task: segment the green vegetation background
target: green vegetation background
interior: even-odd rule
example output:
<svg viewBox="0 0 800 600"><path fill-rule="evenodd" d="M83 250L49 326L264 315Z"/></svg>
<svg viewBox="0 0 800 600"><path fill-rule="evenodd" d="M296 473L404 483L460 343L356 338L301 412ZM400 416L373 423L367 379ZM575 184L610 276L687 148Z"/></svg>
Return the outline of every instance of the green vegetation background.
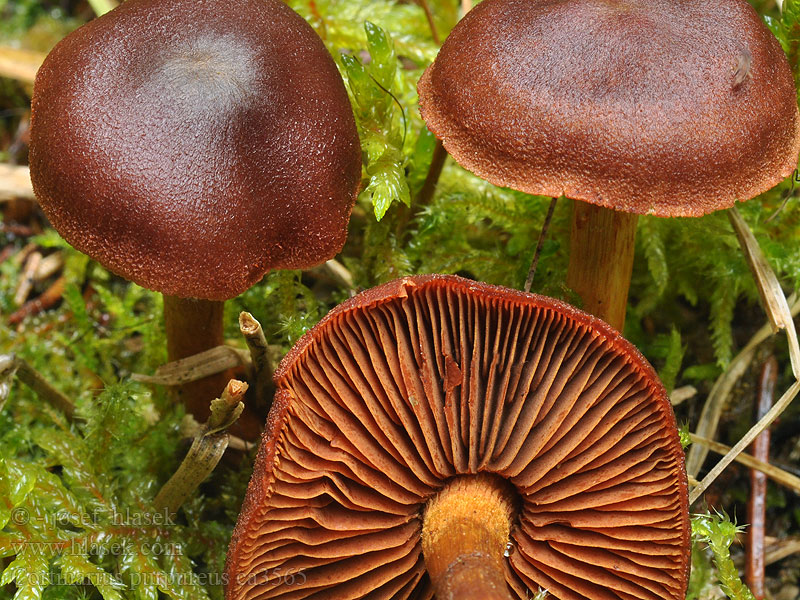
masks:
<svg viewBox="0 0 800 600"><path fill-rule="evenodd" d="M66 287L61 305L12 327L0 322L0 353L16 352L78 404L74 423L15 382L0 403L0 599L220 599L225 550L250 473L251 456L240 457L238 463L223 463L173 520L152 519L150 503L186 452L181 409L168 404L164 390L131 381L131 373L152 373L165 359L160 296L118 279L68 246L48 229L34 240L39 246L65 252ZM457 273L495 284L522 288L549 200L487 185L448 159L431 199L422 192L436 143L419 117L415 84L460 14L456 0L401 1L387 0L291 0L287 3L313 25L335 57L349 90L363 146L364 186L351 222L348 242L340 258L360 290L405 274L423 272ZM737 350L764 321L753 282L726 215L715 214L699 219L641 218L626 335L654 363L668 388L691 383L700 393L676 409L680 421L694 422L710 387ZM275 272L226 307L228 337L243 348L235 323L240 310L249 310L264 326L270 342L284 351L349 292L319 272ZM800 278L800 209L791 180L740 207L787 291L797 289ZM0 41L42 51L93 15L83 3L0 0ZM733 597L747 598L746 591L736 591L726 554L736 531L726 519L710 513L695 522L695 540L708 541L717 558L716 567L702 543L697 548L690 597L700 597L721 578ZM569 202L559 202L542 253L533 291L578 303L564 284L569 232ZM797 75L800 43L800 0L787 0L781 17L772 2L753 2L783 46ZM29 101L29 88L0 78L0 158ZM800 531L800 503L786 491L770 487L770 521L785 534ZM730 405L723 434L733 440L749 425L752 396L743 390ZM11 258L0 263L0 315L10 315L20 265ZM729 489L714 496L730 513L742 515L748 492L743 471L730 477ZM789 449L798 445L798 410L786 412L775 436ZM771 347L786 367L785 349L779 341ZM25 243L4 233L3 245ZM766 221L786 200L777 218Z"/></svg>

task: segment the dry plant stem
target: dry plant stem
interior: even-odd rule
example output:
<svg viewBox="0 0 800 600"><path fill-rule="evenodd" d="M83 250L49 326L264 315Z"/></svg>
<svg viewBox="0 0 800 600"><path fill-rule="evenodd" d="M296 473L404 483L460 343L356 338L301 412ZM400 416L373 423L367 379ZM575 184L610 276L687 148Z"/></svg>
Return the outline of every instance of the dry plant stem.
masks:
<svg viewBox="0 0 800 600"><path fill-rule="evenodd" d="M505 578L505 553L514 516L514 495L508 483L494 474L464 475L450 481L428 502L423 520L422 547L427 570L435 589L437 600L511 600Z"/></svg>
<svg viewBox="0 0 800 600"><path fill-rule="evenodd" d="M356 287L352 273L340 262L334 259L331 259L311 270L318 270L334 280L341 286L345 288L350 296L356 295Z"/></svg>
<svg viewBox="0 0 800 600"><path fill-rule="evenodd" d="M267 341L260 324L249 312L242 312L239 317L239 324L240 330L247 344L250 354L253 371L253 379L255 386L256 401L259 410L266 414L269 410L274 392L274 385L272 381L273 369L273 361Z"/></svg>
<svg viewBox="0 0 800 600"><path fill-rule="evenodd" d="M135 373L130 376L133 380L151 384L172 386L198 380L214 374L227 371L236 367L249 364L250 356L248 351L225 345L222 345L189 357L165 364L158 367L153 375Z"/></svg>
<svg viewBox="0 0 800 600"><path fill-rule="evenodd" d="M187 455L177 470L155 497L154 506L160 510L168 510L170 514L174 514L184 502L215 468L228 446L228 435L225 430L236 421L244 408L242 401L248 387L246 383L231 379L226 386L220 398L211 402L209 419L197 434Z"/></svg>
<svg viewBox="0 0 800 600"><path fill-rule="evenodd" d="M695 488L691 490L689 497L689 504L695 502L710 485L738 454L754 440L756 436L773 422L785 410L800 391L800 382L796 381L791 386L768 412L768 413L753 426L712 469Z"/></svg>
<svg viewBox="0 0 800 600"><path fill-rule="evenodd" d="M558 199L554 197L551 201L543 223L529 270L524 286L524 290L526 293L530 291L538 264L541 251Z"/></svg>
<svg viewBox="0 0 800 600"><path fill-rule="evenodd" d="M734 386L746 371L754 356L756 348L774 334L769 323L758 330L731 362L727 369L717 380L714 384L703 407L695 432L700 437L710 439L714 438L721 414L725 404ZM707 456L707 448L695 445L690 448L686 462L687 474L696 477ZM794 295L788 300L791 315L795 316L800 313L800 297Z"/></svg>
<svg viewBox="0 0 800 600"><path fill-rule="evenodd" d="M749 454L742 452L735 457L735 461L749 468L763 473L777 483L791 490L796 494L800 495L800 478L772 464L757 459ZM714 452L723 456L731 451L731 447L690 433L690 437L693 443L702 445Z"/></svg>
<svg viewBox="0 0 800 600"><path fill-rule="evenodd" d="M182 298L164 295L164 317L167 342L168 360L171 362L197 354L223 344L223 318L224 302ZM201 422L209 417L209 402L216 397L230 378L230 374L222 372L194 381L185 383L175 388L176 399L184 404L189 412Z"/></svg>
<svg viewBox="0 0 800 600"><path fill-rule="evenodd" d="M15 79L25 83L33 84L37 71L44 59L44 55L40 53L12 48L5 46L0 46L0 76Z"/></svg>
<svg viewBox="0 0 800 600"><path fill-rule="evenodd" d="M765 593L764 577L765 563L765 530L767 478L765 474L752 469L750 473L751 488L750 499L748 503L748 513L747 548L746 581L757 600L763 600ZM767 413L773 402L778 366L774 356L770 356L762 368L759 384L756 415L759 420ZM768 462L770 437L768 427L756 437L753 446L753 453L755 458L764 462Z"/></svg>
<svg viewBox="0 0 800 600"><path fill-rule="evenodd" d="M573 206L567 285L583 299L583 309L605 321L619 331L623 331L628 293L632 272L636 227L639 215L617 211L575 200Z"/></svg>

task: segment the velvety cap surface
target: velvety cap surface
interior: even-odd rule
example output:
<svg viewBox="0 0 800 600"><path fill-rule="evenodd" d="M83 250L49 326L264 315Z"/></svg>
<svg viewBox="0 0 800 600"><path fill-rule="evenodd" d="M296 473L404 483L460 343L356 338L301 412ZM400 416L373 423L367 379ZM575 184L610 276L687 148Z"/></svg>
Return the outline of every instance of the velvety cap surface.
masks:
<svg viewBox="0 0 800 600"><path fill-rule="evenodd" d="M119 274L143 286L173 295L221 300L235 296L259 280L269 268L305 268L331 258L341 249L360 179L361 158L357 134L348 98L335 64L318 36L304 20L278 0L132 0L72 33L55 47L38 72L33 95L30 164L34 189L48 218L67 241Z"/></svg>
<svg viewBox="0 0 800 600"><path fill-rule="evenodd" d="M629 212L667 216L698 216L751 198L777 184L797 167L800 131L793 76L779 44L746 0L486 0L465 16L447 38L437 58L418 83L422 116L457 162L492 183L535 194L567 197Z"/></svg>
<svg viewBox="0 0 800 600"><path fill-rule="evenodd" d="M520 515L512 526L506 580L515 597L525 599L542 586L560 600L684 600L688 573L689 539L687 484L673 413L664 390L650 366L633 347L603 322L558 301L447 276L420 276L399 280L360 294L334 310L295 345L275 375L278 388L240 518L229 549L226 572L228 600L302 599L431 599L433 592L425 567L420 537L424 506L452 477L467 473L493 472L512 483L520 499Z"/></svg>

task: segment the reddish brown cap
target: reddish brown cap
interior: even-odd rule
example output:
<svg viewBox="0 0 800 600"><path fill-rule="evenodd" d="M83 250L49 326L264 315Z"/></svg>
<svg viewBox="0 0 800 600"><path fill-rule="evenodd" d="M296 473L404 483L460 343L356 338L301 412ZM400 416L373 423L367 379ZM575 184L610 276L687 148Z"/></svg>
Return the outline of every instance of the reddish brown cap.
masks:
<svg viewBox="0 0 800 600"><path fill-rule="evenodd" d="M30 164L34 189L48 218L67 241L119 274L139 284L172 295L220 300L236 296L259 280L268 269L309 267L334 256L344 244L348 220L360 181L361 158L357 132L345 88L330 54L310 26L279 0L132 0L72 33L53 49L38 73L33 95Z"/></svg>
<svg viewBox="0 0 800 600"><path fill-rule="evenodd" d="M520 512L512 527L506 579L510 590L520 599L542 586L559 600L612 599L683 600L686 591L689 551L688 501L684 461L670 404L654 372L634 347L603 322L558 301L448 276L409 277L366 291L335 309L297 343L275 374L279 390L266 428L245 502L228 552L227 600L282 598L431 598L432 591L421 550L422 513L428 500L459 474L494 473L511 483L519 497Z"/></svg>
<svg viewBox="0 0 800 600"><path fill-rule="evenodd" d="M486 0L465 16L452 32L418 85L422 116L458 163L492 183L534 194L568 197L628 212L666 216L699 216L751 198L777 184L795 169L800 145L800 122L792 73L778 42L746 0L560 0L533 2L529 0Z"/></svg>

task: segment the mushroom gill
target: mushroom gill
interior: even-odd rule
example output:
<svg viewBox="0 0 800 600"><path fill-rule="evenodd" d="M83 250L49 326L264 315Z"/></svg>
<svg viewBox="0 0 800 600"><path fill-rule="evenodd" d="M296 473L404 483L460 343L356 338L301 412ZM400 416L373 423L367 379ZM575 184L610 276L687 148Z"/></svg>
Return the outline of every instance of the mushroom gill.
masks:
<svg viewBox="0 0 800 600"><path fill-rule="evenodd" d="M272 598L446 598L465 581L441 576L467 562L485 563L487 587L500 571L507 589L458 597L523 598L541 586L560 600L683 599L687 583L689 530L686 477L674 417L662 384L636 349L603 322L556 300L447 276L418 276L398 280L364 292L334 310L294 346L275 376L279 391L269 418L246 498L227 557L227 600L264 600ZM474 549L454 550L462 534L454 534L466 521L488 530ZM442 543L422 543L438 527ZM455 508L432 510L437 503Z"/></svg>

